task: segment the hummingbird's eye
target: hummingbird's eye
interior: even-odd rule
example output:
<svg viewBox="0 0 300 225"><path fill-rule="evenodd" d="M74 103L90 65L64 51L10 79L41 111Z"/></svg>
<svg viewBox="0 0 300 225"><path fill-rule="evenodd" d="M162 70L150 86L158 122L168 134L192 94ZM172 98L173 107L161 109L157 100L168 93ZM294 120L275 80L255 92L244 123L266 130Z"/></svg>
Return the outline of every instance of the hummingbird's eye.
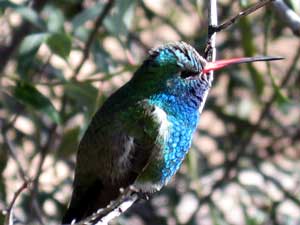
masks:
<svg viewBox="0 0 300 225"><path fill-rule="evenodd" d="M198 72L186 70L183 70L180 75L182 79L183 78L184 79L190 77L194 77L198 75L200 73Z"/></svg>

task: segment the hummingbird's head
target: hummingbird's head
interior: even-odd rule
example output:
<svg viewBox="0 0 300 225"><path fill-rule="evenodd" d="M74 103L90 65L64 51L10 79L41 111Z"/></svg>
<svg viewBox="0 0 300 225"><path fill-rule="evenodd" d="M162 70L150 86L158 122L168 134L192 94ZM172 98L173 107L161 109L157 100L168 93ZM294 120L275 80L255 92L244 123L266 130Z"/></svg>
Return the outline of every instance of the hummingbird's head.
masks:
<svg viewBox="0 0 300 225"><path fill-rule="evenodd" d="M192 46L182 41L165 44L160 47L152 49L149 53L149 58L144 62L154 68L159 68L159 70L163 72L163 76L168 79L180 79L187 82L192 79L200 79L209 86L212 80L209 78L206 73L202 73L203 69L204 69L207 62ZM161 74L159 79L162 79Z"/></svg>
<svg viewBox="0 0 300 225"><path fill-rule="evenodd" d="M144 63L159 68L159 70L166 72L165 74L169 74L169 76L175 76L179 77L184 80L199 79L208 84L210 84L213 78L209 76L209 71L215 71L234 64L247 63L258 61L268 61L284 59L281 57L260 56L252 57L245 57L219 60L212 62L208 62L190 45L182 41L178 42L174 42L166 44L154 49L150 50L148 59Z"/></svg>
<svg viewBox="0 0 300 225"><path fill-rule="evenodd" d="M272 57L264 56L240 58L236 58L224 60L218 60L214 62L208 62L190 45L182 41L178 42L175 42L163 45L160 47L150 50L148 58L144 62L140 72L136 73L137 80L143 81L147 79L147 89L154 92L162 92L167 95L176 96L181 99L185 99L188 103L192 103L195 107L199 107L206 95L209 88L210 88L213 78L210 72L220 69L233 64L253 62L256 61L266 61L283 59L280 57ZM189 98L192 101L188 101Z"/></svg>

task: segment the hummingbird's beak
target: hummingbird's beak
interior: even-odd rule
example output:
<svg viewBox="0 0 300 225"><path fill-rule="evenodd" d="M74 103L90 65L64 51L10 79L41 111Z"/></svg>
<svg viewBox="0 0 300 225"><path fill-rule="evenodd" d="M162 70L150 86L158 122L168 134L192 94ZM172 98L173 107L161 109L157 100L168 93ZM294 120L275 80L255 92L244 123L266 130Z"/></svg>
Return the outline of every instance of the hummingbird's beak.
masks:
<svg viewBox="0 0 300 225"><path fill-rule="evenodd" d="M208 72L217 70L221 69L230 65L236 64L253 62L258 61L267 61L280 60L284 59L283 57L271 56L255 56L257 57L252 57L236 58L220 60L218 60L214 62L207 62L205 66L202 71L202 73L208 73Z"/></svg>

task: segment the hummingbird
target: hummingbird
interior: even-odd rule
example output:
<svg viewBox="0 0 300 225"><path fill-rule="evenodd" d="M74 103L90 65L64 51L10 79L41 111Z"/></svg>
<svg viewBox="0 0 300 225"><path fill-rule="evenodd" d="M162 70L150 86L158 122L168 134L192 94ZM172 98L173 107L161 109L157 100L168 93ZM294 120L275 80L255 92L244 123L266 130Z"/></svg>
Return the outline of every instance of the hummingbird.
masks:
<svg viewBox="0 0 300 225"><path fill-rule="evenodd" d="M275 57L261 56L245 58L237 58L208 62L190 45L181 41L166 44L149 51L149 55L127 83L110 96L94 115L78 147L72 198L63 219L63 224L68 224L75 221L77 222L106 206L120 195L120 189L131 186L143 193L152 193L158 191L167 184L180 167L191 145L193 134L196 128L209 91L212 85L212 75L208 72L217 70L233 64L263 61L278 60L282 57Z"/></svg>

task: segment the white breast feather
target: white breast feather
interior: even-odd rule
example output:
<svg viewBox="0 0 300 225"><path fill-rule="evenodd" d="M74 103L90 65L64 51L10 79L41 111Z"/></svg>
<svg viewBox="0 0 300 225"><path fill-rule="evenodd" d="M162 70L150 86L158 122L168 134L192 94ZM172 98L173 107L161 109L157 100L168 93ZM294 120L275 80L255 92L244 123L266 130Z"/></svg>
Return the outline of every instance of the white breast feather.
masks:
<svg viewBox="0 0 300 225"><path fill-rule="evenodd" d="M157 106L155 106L155 111L154 109L153 114L159 123L160 125L159 130L159 134L165 141L168 136L169 132L169 129L171 125L172 124L168 121L166 112L162 109Z"/></svg>

